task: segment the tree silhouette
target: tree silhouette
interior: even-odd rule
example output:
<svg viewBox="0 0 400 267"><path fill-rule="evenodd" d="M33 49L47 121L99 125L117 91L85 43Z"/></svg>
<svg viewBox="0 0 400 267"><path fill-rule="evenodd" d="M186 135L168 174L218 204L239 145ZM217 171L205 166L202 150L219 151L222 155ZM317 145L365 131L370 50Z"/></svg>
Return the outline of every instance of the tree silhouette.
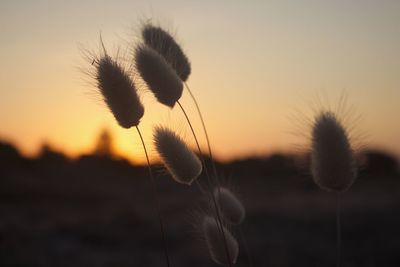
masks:
<svg viewBox="0 0 400 267"><path fill-rule="evenodd" d="M106 129L104 129L100 134L98 138L98 139L94 152L95 155L105 157L112 157L113 155L113 143L112 136L108 130Z"/></svg>

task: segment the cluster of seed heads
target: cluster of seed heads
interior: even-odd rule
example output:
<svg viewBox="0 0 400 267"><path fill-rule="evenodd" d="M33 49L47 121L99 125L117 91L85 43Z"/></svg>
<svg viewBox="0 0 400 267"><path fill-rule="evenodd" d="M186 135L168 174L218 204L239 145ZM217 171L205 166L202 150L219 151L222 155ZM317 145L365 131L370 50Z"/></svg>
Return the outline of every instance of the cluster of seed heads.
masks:
<svg viewBox="0 0 400 267"><path fill-rule="evenodd" d="M169 107L173 108L183 94L183 84L188 78L191 72L190 62L178 44L168 32L151 24L145 24L142 29L143 42L134 48L134 66L149 89L160 103ZM107 53L103 45L104 53L99 60L95 61L97 86L106 104L114 116L119 125L125 128L138 127L144 112L144 108L137 93L136 86L130 75L117 60L113 60ZM164 127L155 127L154 132L154 143L161 160L173 179L179 183L190 185L199 177L203 169L202 161L198 157L180 137L173 131ZM203 234L211 257L216 263L230 266L235 263L238 255L239 247L238 242L222 223L215 218L205 214L202 221ZM226 188L219 188L210 194L217 199L219 209L223 217L224 222L235 225L240 223L244 220L245 214L243 204Z"/></svg>
<svg viewBox="0 0 400 267"><path fill-rule="evenodd" d="M145 24L142 29L143 42L135 47L134 54L134 64L138 73L145 82L147 87L161 104L173 108L182 95L184 86L191 72L190 62L178 44L168 32L151 24ZM311 171L315 183L323 189L328 191L341 192L347 191L356 179L357 172L353 150L346 129L333 112L323 111L315 117L311 134ZM96 76L97 86L106 104L114 116L119 125L124 128L137 127L144 113L144 108L137 93L135 84L130 75L117 61L112 59L104 50L104 54L96 63ZM202 220L202 231L212 260L218 264L232 266L236 262L239 251L239 244L225 225L238 225L244 222L246 214L244 206L234 193L225 187L216 187L211 194L216 202L223 219L223 223L212 216L205 215ZM204 167L202 161L176 133L169 129L157 126L154 130L154 141L155 147L164 165L175 181L182 184L191 185L201 174Z"/></svg>
<svg viewBox="0 0 400 267"><path fill-rule="evenodd" d="M137 46L135 53L135 59L136 67L141 76L155 96L159 102L172 108L179 100L182 94L183 86L183 82L187 80L191 70L190 63L180 47L169 33L159 27L148 24L142 28L142 36L144 40L144 44ZM157 127L154 132L155 147L160 157L166 168L177 182L189 185L202 173L202 164L198 157L194 154L178 135L172 131L162 127ZM211 258L217 263L225 265L230 265L234 263L238 254L238 246L237 242L230 232L215 218L206 215L204 219L203 228L203 232ZM228 255L232 255L231 261L228 261ZM219 201L223 204L219 207L225 206L223 201ZM211 222L208 218L212 218ZM228 250L232 250L230 254Z"/></svg>

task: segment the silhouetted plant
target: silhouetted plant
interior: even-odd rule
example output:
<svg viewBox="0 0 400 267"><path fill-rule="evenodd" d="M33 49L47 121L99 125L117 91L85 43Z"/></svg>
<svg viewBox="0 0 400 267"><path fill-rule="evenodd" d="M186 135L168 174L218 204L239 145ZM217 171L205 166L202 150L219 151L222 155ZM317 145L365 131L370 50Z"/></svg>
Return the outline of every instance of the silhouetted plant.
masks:
<svg viewBox="0 0 400 267"><path fill-rule="evenodd" d="M218 205L213 192L213 188L210 175L204 163L203 154L196 135L190 120L185 110L179 100L182 93L182 74L181 70L186 70L183 80L186 80L190 72L190 66L189 61L171 35L159 27L155 27L150 24L146 24L142 30L142 35L144 39L144 43L137 46L135 50L135 66L150 90L152 91L159 102L172 108L177 102L189 125L195 141L202 162L204 166L210 200L213 204L217 220L223 240L225 240L224 231L222 231L222 222ZM203 127L207 137L207 142L209 149L210 158L212 159L212 153L203 119L201 118ZM218 179L215 164L212 160L215 181L218 185ZM195 103L201 117L201 115L200 110L194 97L186 85ZM229 258L229 252L226 242L224 242L227 258Z"/></svg>
<svg viewBox="0 0 400 267"><path fill-rule="evenodd" d="M128 128L138 125L144 113L144 108L139 99L138 95L137 95L135 86L129 74L124 70L120 64L105 53L96 63L97 73L96 78L98 83L98 87L102 95L105 102L121 127Z"/></svg>
<svg viewBox="0 0 400 267"><path fill-rule="evenodd" d="M161 28L146 23L142 29L143 43L136 46L134 52L134 63L136 70L159 102L171 108L177 103L182 111L192 132L201 159L194 154L181 138L172 131L162 127L156 127L154 134L155 146L166 168L177 182L189 185L204 171L207 178L208 195L215 212L211 222L206 217L203 226L211 257L216 263L232 266L236 261L239 249L237 242L224 226L220 213L224 212L225 219L232 224L238 224L242 222L245 216L245 209L239 200L224 188L220 190L216 167L212 155L211 147L204 121L197 102L186 83L185 86L190 94L197 108L207 140L208 150L215 176L210 175L206 167L200 145L190 120L185 110L179 100L182 95L183 84L188 78L191 72L191 67L188 59L172 36ZM157 187L151 169L148 153L140 131L138 125L144 113L144 109L136 92L135 84L128 73L120 64L109 56L101 42L104 54L98 59L92 60L96 70L96 78L98 87L107 105L120 125L125 128L135 126L140 137L144 150L154 191L164 245L167 265L169 265L169 260L161 216L159 209ZM215 187L211 180L212 176L215 180ZM234 203L233 209L227 205ZM218 194L212 188L217 188ZM206 192L201 189L202 193Z"/></svg>
<svg viewBox="0 0 400 267"><path fill-rule="evenodd" d="M240 200L234 195L232 191L225 187L221 187L219 188L215 188L214 193L216 198L223 217L226 222L233 225L238 225L240 224L245 220L246 212L244 207Z"/></svg>
<svg viewBox="0 0 400 267"><path fill-rule="evenodd" d="M96 73L95 77L97 81L97 86L105 102L120 126L127 129L133 127L135 127L142 143L147 162L149 172L150 180L152 184L155 206L158 217L160 229L165 255L166 265L170 267L168 251L164 229L163 222L159 205L158 192L157 186L152 172L147 151L139 126L140 120L144 114L144 108L138 96L134 82L127 70L124 69L121 64L108 55L103 43L101 39L101 45L103 49L103 52L99 59L94 59L92 63L96 69Z"/></svg>
<svg viewBox="0 0 400 267"><path fill-rule="evenodd" d="M182 83L180 79L167 61L155 50L150 47L143 45L136 46L135 55L135 61L136 67L141 76L148 86L148 88L152 91L159 102L172 108L179 99L181 97L183 88Z"/></svg>
<svg viewBox="0 0 400 267"><path fill-rule="evenodd" d="M202 170L202 166L201 162L197 156L190 149L178 135L172 131L166 128L162 127L156 127L154 131L154 140L156 149L162 161L175 181L184 184L191 185L194 180L201 174Z"/></svg>
<svg viewBox="0 0 400 267"><path fill-rule="evenodd" d="M175 40L169 33L160 27L152 25L151 23L145 23L142 28L142 37L146 45L152 48L165 58L166 61L170 64L182 81L186 81L191 73L191 67L190 62L178 43Z"/></svg>
<svg viewBox="0 0 400 267"><path fill-rule="evenodd" d="M337 266L339 267L341 263L341 235L340 212L340 194L348 190L355 180L357 175L357 171L354 153L354 151L351 145L348 132L341 121L338 118L336 114L330 111L321 111L315 118L312 127L311 162L311 170L313 179L318 186L324 190L337 193L336 221L337 225Z"/></svg>
<svg viewBox="0 0 400 267"><path fill-rule="evenodd" d="M225 240L221 238L221 236L219 233L219 227L217 222L215 218L206 215L203 219L203 231L204 237L206 241L211 258L217 263L226 266L228 266L236 263L239 251L239 247L237 242L231 233L227 230L225 226L222 226L222 231L224 232L224 236ZM229 256L227 259L224 249L223 249L225 242L229 252Z"/></svg>

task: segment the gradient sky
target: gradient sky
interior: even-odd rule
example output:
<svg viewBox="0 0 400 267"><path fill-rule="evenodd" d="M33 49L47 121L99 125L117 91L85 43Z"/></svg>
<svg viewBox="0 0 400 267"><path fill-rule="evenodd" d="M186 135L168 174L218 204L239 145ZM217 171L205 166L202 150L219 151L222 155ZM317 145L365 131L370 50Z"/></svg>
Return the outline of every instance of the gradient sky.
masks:
<svg viewBox="0 0 400 267"><path fill-rule="evenodd" d="M35 154L44 142L73 156L92 150L101 129L108 128L114 134L116 151L132 159L142 159L142 152L136 131L119 129L111 115L95 94L94 85L80 69L90 69L90 65L82 59L81 47L97 52L100 30L111 55L119 46L124 49L138 37L138 27L143 19L150 18L174 32L192 63L192 73L188 81L202 107L215 153L221 159L227 160L248 155L270 153L276 151L290 151L301 139L291 133L299 122L288 118L299 110L310 115L310 106L321 94L333 104L345 90L348 101L362 117L356 131L368 137L362 140L368 146L385 149L400 156L400 1L251 1L71 1L21 1L1 0L0 5L0 138L14 142L25 154ZM145 94L146 112L141 125L147 143L151 143L151 126L160 123L171 126L192 142L191 135L179 110L171 111L157 104L150 94ZM182 101L193 118L197 118L186 93ZM195 126L200 131L198 120L194 119Z"/></svg>

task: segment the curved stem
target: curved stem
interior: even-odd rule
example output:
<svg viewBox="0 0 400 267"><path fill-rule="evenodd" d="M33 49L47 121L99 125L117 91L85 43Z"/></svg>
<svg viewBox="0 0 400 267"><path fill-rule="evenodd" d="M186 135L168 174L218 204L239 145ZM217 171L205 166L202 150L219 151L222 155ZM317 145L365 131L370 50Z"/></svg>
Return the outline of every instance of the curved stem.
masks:
<svg viewBox="0 0 400 267"><path fill-rule="evenodd" d="M165 233L163 223L160 209L157 185L154 178L149 159L146 147L141 133L138 126L136 126L136 128L142 144L146 158L149 173L151 184L152 184L154 201L155 201L155 206L158 218L160 230L161 233L164 250L167 267L170 267L170 263L169 258Z"/></svg>
<svg viewBox="0 0 400 267"><path fill-rule="evenodd" d="M341 263L341 230L340 211L340 193L337 193L336 219L337 233L337 262L336 266L339 267L340 267Z"/></svg>
<svg viewBox="0 0 400 267"><path fill-rule="evenodd" d="M205 190L198 180L197 178L195 181L195 182L198 188L201 193L202 194L206 194L206 191Z"/></svg>
<svg viewBox="0 0 400 267"><path fill-rule="evenodd" d="M201 161L204 167L204 169L207 179L207 183L209 192L216 212L216 221L222 235L226 253L229 265L231 267L233 266L228 248L226 239L219 210L212 187L211 183L211 179L204 161L202 152L196 135L193 127L187 114L185 110L179 101L177 101L177 102L185 117L188 123L195 140L196 145L199 153Z"/></svg>
<svg viewBox="0 0 400 267"><path fill-rule="evenodd" d="M250 250L248 246L246 238L243 231L242 225L240 225L238 226L239 230L239 233L242 240L245 253L247 256L248 266L253 267L254 265L252 257L250 253Z"/></svg>
<svg viewBox="0 0 400 267"><path fill-rule="evenodd" d="M199 115L200 120L202 125L203 131L205 135L208 148L208 152L211 162L213 170L213 173L217 183L217 186L219 186L219 182L217 172L215 163L213 157L211 146L207 130L205 124L204 118L203 117L198 103L194 95L190 89L186 82L184 84L191 97L193 102L194 102L196 108Z"/></svg>

